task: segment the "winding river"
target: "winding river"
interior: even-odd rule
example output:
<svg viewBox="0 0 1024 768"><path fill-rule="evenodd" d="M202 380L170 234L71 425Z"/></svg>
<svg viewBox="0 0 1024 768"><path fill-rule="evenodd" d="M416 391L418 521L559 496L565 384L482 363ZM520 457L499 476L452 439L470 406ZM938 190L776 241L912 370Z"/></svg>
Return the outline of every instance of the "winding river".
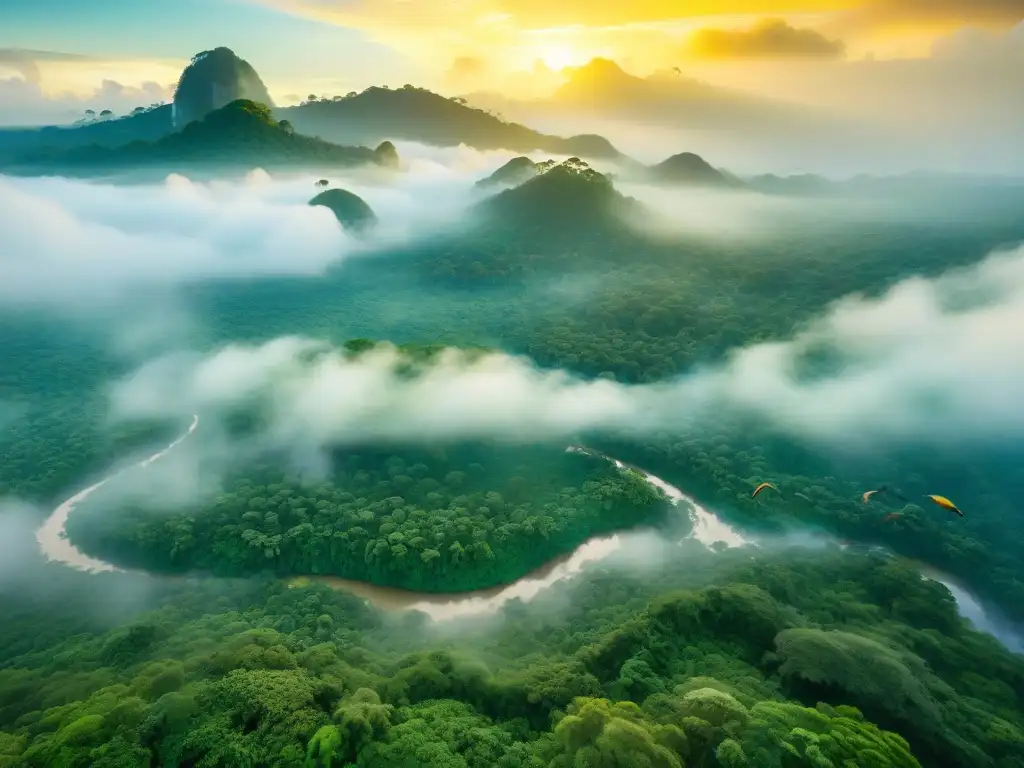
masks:
<svg viewBox="0 0 1024 768"><path fill-rule="evenodd" d="M328 576L302 577L349 591L383 610L419 610L438 621L494 613L511 600L529 601L550 586L579 574L588 564L604 560L644 533L625 532L589 539L568 555L558 558L506 586L454 594L423 593ZM44 558L84 572L129 572L110 563L90 557L76 548L66 536L65 528L69 516L77 504L123 473L143 470L167 454L192 434L199 426L199 416L195 414L187 431L162 450L135 464L117 471L77 493L58 506L37 530L36 538ZM684 510L692 522L692 530L684 539L693 539L706 547L723 546L729 548L759 545L738 532L676 487L641 469L583 447L573 446L566 450L601 456L621 468L629 468L642 474L648 482L662 490L673 505ZM921 576L943 583L954 597L961 613L975 628L993 635L1013 651L1024 653L1024 639L989 614L974 595L948 575L925 565L920 565Z"/></svg>

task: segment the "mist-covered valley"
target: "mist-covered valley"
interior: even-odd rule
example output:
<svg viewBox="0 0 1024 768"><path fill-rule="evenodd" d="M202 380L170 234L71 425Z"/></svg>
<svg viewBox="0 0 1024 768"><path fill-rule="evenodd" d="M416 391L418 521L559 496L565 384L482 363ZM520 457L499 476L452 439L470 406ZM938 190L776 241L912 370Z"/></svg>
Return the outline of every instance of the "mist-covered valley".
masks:
<svg viewBox="0 0 1024 768"><path fill-rule="evenodd" d="M178 127L158 107L109 122L59 128L60 140L15 130L0 144L0 766L119 766L1018 766L1024 751L1024 516L1024 454L1024 183L978 175L767 176L679 146L650 157L621 139L516 125L418 88L388 90L270 110L244 61L237 68L239 97Z"/></svg>

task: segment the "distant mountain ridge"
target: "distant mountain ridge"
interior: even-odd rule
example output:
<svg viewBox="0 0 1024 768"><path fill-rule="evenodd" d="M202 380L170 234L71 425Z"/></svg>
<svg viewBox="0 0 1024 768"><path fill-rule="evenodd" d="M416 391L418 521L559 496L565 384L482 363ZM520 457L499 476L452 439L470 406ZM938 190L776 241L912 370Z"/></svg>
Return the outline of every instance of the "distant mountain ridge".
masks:
<svg viewBox="0 0 1024 768"><path fill-rule="evenodd" d="M481 92L466 95L467 102L512 113L519 117L567 114L682 126L692 129L716 129L723 128L749 130L751 125L763 130L777 130L819 123L830 124L827 116L807 107L710 84L681 74L677 71L660 72L644 77L629 73L613 60L596 58L584 65L563 70L567 80L548 97L521 101L509 100L495 93Z"/></svg>
<svg viewBox="0 0 1024 768"><path fill-rule="evenodd" d="M647 167L646 176L651 180L661 183L723 188L739 188L745 186L739 179L714 167L698 155L690 152L684 152L672 156L658 164Z"/></svg>
<svg viewBox="0 0 1024 768"><path fill-rule="evenodd" d="M542 133L517 123L510 122L427 90L409 86L398 90L376 87L333 100L310 102L297 106L274 109L275 117L289 121L299 133L346 145L376 145L385 141L403 140L438 146L457 146L462 144L481 150L503 149L518 152L540 151L554 154L620 161L627 160L607 139L595 134L582 134L566 138ZM0 157L45 151L66 150L95 144L111 147L138 141L155 141L172 133L182 120L175 117L177 106L165 105L149 111L91 125L0 131Z"/></svg>
<svg viewBox="0 0 1024 768"><path fill-rule="evenodd" d="M295 167L349 166L388 163L393 159L388 153L380 153L367 147L345 147L295 133L287 121L275 121L269 107L249 100L237 100L154 142L135 141L119 147L90 146L29 156L14 164L18 171L58 170L65 171L156 166L187 169L204 166Z"/></svg>
<svg viewBox="0 0 1024 768"><path fill-rule="evenodd" d="M319 100L277 110L278 116L288 119L301 132L347 143L375 143L384 139L413 141L440 146L455 146L462 144L484 150L503 149L520 152L541 151L557 154L616 160L623 156L608 140L596 135L586 134L566 138L544 134L516 123L506 122L491 114L468 106L460 99L450 99L425 89L406 86L400 89L374 87L331 100Z"/></svg>

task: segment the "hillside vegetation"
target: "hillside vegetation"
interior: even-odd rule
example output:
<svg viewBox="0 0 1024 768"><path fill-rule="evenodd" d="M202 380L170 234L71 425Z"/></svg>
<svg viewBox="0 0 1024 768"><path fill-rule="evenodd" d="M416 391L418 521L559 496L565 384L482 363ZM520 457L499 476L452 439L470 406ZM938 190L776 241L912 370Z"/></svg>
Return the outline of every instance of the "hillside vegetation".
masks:
<svg viewBox="0 0 1024 768"><path fill-rule="evenodd" d="M595 572L531 606L511 605L491 630L466 626L449 641L430 636L414 618L388 619L349 595L314 586L286 588L279 584L239 583L227 591L210 582L170 583L154 596L162 606L108 630L70 602L62 629L80 628L75 637L43 639L0 661L0 765L35 767L254 766L302 767L427 765L454 768L557 768L576 765L819 768L830 765L884 768L1018 768L1024 744L1024 663L963 624L943 587L891 562L816 554L748 564L747 556L692 554L657 575L634 578L617 571ZM8 598L6 616L16 616L19 634L53 623L47 602L19 603ZM93 576L112 590L124 576ZM50 599L75 597L68 587Z"/></svg>
<svg viewBox="0 0 1024 768"><path fill-rule="evenodd" d="M400 89L376 87L332 99L321 99L278 110L279 116L292 122L299 131L346 143L372 144L385 139L398 139L442 146L467 145L481 150L500 149L523 152L538 150L558 154L610 159L620 158L619 152L605 139L595 135L584 135L567 138L546 135L519 124L505 121L485 111L467 106L463 100L446 98L429 90L408 85Z"/></svg>
<svg viewBox="0 0 1024 768"><path fill-rule="evenodd" d="M245 100L237 100L221 108L210 112L201 119L189 123L182 129L152 142L135 141L118 147L90 146L64 151L36 154L17 163L16 170L74 172L84 170L132 169L153 166L175 169L242 166L251 168L349 166L378 162L378 156L370 148L341 146L299 134L285 121L276 121L267 105Z"/></svg>

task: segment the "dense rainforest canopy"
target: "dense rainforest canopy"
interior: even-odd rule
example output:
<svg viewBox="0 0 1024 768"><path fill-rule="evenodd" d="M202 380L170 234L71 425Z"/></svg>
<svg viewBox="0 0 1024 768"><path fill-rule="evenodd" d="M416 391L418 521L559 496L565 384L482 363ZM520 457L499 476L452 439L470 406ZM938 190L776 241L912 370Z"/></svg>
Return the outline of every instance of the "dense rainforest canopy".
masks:
<svg viewBox="0 0 1024 768"><path fill-rule="evenodd" d="M125 506L114 508L100 496L72 517L69 533L83 550L116 562L154 570L188 571L198 570L233 576L272 570L285 575L324 574L413 589L433 591L466 591L507 584L569 551L593 535L663 521L667 505L662 494L637 473L616 469L601 458L566 452L565 447L516 447L439 444L431 449L347 448L334 454L333 477L312 487L290 478L272 463L242 471L221 495L202 504L172 511Z"/></svg>
<svg viewBox="0 0 1024 768"><path fill-rule="evenodd" d="M450 623L380 610L346 592L279 576L327 574L426 591L452 591L506 583L598 534L638 526L665 526L682 515L638 475L548 441L514 445L481 440L347 445L313 481L268 453L234 465L218 492L169 508L97 493L70 515L68 536L87 553L155 574L82 574L39 559L33 529L59 503L116 466L166 445L188 420L110 422L109 383L133 372L134 361L106 335L122 317L69 322L38 311L0 311L0 498L17 497L38 508L3 510L0 579L0 767L443 766L454 768L855 767L1021 768L1024 764L1024 658L967 625L948 590L905 560L780 543L718 552L653 536L529 601L511 600L487 616ZM721 361L734 347L788 338L851 291L876 296L908 275L934 275L976 262L1000 244L1024 239L1018 190L993 188L970 198L931 195L917 211L879 221L858 213L790 220L757 237L645 236L620 219L639 210L608 178L574 159L487 201L474 229L388 250L316 277L251 279L190 285L179 301L196 321L176 341L199 351L296 334L343 344L355 355L374 348L373 338L402 343L413 374L449 346L496 349L523 355L542 368L630 384L664 382ZM589 445L642 467L689 491L725 520L761 535L819 531L888 548L952 573L1012 620L1024 621L1024 523L1014 501L1024 489L1020 447L999 444L926 450L912 445L833 450L753 417L724 412L690 432L578 436ZM863 490L892 481L912 498L939 491L962 504L965 519L919 504L860 500ZM286 130L260 107L240 107L276 135ZM750 498L765 479L780 491Z"/></svg>
<svg viewBox="0 0 1024 768"><path fill-rule="evenodd" d="M287 588L278 583L190 581L149 588L157 610L128 617L125 624L106 629L93 611L68 605L58 611L58 629L80 628L70 639L40 634L27 644L23 633L83 587L66 585L28 604L23 593L3 597L20 630L5 622L0 663L0 766L366 766L423 765L460 767L605 765L628 766L1020 766L1024 747L1024 660L965 626L945 588L896 563L853 556L791 553L750 564L746 554L692 552L684 560L638 575L607 568L556 589L532 605L511 604L499 620L464 623L449 637L410 618L378 614L351 596L318 586ZM125 590L124 575L96 576L107 592Z"/></svg>

